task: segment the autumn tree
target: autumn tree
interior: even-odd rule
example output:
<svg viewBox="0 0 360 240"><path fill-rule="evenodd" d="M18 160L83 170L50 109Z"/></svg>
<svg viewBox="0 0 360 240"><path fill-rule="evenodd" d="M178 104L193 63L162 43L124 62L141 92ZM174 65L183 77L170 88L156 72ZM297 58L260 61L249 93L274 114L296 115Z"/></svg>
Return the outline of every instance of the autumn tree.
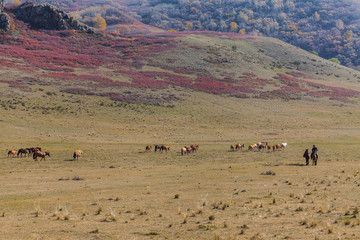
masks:
<svg viewBox="0 0 360 240"><path fill-rule="evenodd" d="M98 15L93 19L94 25L94 27L102 30L105 30L107 26L105 19L99 15Z"/></svg>
<svg viewBox="0 0 360 240"><path fill-rule="evenodd" d="M230 31L233 32L237 32L238 28L238 26L236 22L231 22L230 27Z"/></svg>
<svg viewBox="0 0 360 240"><path fill-rule="evenodd" d="M17 6L21 5L21 1L19 0L13 0L12 3L12 5L16 5Z"/></svg>
<svg viewBox="0 0 360 240"><path fill-rule="evenodd" d="M193 28L193 23L191 22L186 22L186 30L192 30Z"/></svg>

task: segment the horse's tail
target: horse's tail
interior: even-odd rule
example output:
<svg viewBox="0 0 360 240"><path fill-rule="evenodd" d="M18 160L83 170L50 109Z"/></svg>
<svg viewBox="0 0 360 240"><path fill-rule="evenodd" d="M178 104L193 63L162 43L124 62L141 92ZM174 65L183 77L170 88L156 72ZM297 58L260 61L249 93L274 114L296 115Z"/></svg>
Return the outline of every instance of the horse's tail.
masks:
<svg viewBox="0 0 360 240"><path fill-rule="evenodd" d="M76 156L76 152L75 151L73 157L75 160Z"/></svg>
<svg viewBox="0 0 360 240"><path fill-rule="evenodd" d="M33 157L33 159L36 159L37 158L37 154L38 153L34 152Z"/></svg>

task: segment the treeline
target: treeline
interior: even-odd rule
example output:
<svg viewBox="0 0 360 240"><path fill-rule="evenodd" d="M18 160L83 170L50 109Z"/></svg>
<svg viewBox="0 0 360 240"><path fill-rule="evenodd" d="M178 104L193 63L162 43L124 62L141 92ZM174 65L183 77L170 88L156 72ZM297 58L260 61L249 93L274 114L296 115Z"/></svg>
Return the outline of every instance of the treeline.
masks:
<svg viewBox="0 0 360 240"><path fill-rule="evenodd" d="M360 4L345 0L148 0L147 4L142 3L136 7L144 23L167 29L171 29L179 31L190 30L204 30L237 32L254 35L275 37L306 50L315 52L326 59L338 60L344 65L360 69ZM132 7L134 8L134 1Z"/></svg>

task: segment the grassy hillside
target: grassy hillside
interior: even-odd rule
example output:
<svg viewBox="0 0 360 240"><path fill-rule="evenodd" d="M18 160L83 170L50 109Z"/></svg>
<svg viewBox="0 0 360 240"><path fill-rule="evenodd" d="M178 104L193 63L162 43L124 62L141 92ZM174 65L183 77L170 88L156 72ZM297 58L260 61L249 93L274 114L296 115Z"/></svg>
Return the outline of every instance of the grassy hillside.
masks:
<svg viewBox="0 0 360 240"><path fill-rule="evenodd" d="M339 237L350 239L358 239L358 164L360 160L356 149L360 143L359 72L335 64L274 39L207 32L186 34L164 33L134 36L100 33L93 35L70 31L34 31L14 19L16 28L9 33L0 35L0 143L2 150L0 176L0 238L9 239L203 239L333 239ZM11 149L40 146L52 154L46 161L36 162L31 158L8 158L6 154ZM261 141L268 141L270 145L287 141L288 148L274 152L262 151L230 151L230 145L238 142L247 145ZM303 166L302 154L305 148L311 148L312 144L318 145L320 157L319 167ZM181 157L180 147L195 143L201 144L198 152ZM171 152L145 152L145 145L168 144ZM74 149L82 149L84 154L79 161L71 161ZM277 175L261 175L267 171L273 171Z"/></svg>

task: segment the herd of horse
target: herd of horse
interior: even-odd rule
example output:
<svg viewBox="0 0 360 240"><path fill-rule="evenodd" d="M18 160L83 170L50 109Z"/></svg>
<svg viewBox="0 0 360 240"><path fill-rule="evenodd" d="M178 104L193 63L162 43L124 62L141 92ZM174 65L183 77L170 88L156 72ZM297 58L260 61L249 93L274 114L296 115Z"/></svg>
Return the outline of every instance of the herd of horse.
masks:
<svg viewBox="0 0 360 240"><path fill-rule="evenodd" d="M8 151L8 157L29 157L31 154L36 162L39 157L40 161L45 160L46 156L50 157L50 152L42 151L41 147L32 147L30 148L22 148L18 150L12 150ZM287 143L276 144L274 145L270 145L266 142L259 142L254 144L249 145L248 151L252 151L256 150L261 151L266 148L268 151L275 151L280 149L284 149L287 147ZM317 164L318 156L317 151L310 154L307 148L303 156L306 161L306 165L309 165L309 159L312 158L312 164L316 166ZM199 144L195 144L191 145L187 145L180 148L181 155L189 154L195 152L199 149ZM166 152L170 150L170 146L161 144L162 145L155 145L154 148L155 152L161 152L166 151ZM230 151L236 151L244 149L246 145L238 143L230 146ZM73 154L73 160L78 160L81 155L83 154L83 150L75 150ZM153 146L147 145L145 149L147 151L151 151Z"/></svg>
<svg viewBox="0 0 360 240"><path fill-rule="evenodd" d="M17 151L13 149L13 150L8 151L8 157L16 157L14 156L21 157L29 157L31 154L35 162L36 161L37 161L39 157L41 162L43 159L44 161L46 160L46 156L50 157L50 152L42 151L41 147L33 147L31 148L21 148ZM73 155L73 159L76 160L80 159L79 158L83 153L83 151L81 150L75 150Z"/></svg>
<svg viewBox="0 0 360 240"><path fill-rule="evenodd" d="M260 152L263 149L268 149L268 151L275 151L281 149L285 149L287 147L287 143L276 144L271 146L271 145L268 144L268 142L258 142L260 143L256 143L249 146L248 150L253 150L258 149Z"/></svg>

